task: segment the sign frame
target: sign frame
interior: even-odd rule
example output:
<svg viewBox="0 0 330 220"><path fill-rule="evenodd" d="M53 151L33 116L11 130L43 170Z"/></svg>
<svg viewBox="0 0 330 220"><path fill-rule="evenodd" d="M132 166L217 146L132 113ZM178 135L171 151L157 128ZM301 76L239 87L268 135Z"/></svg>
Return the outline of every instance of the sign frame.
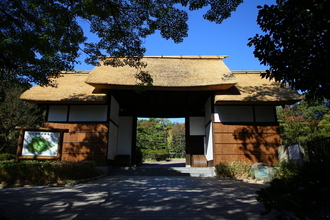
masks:
<svg viewBox="0 0 330 220"><path fill-rule="evenodd" d="M61 160L63 143L63 139L64 133L70 131L67 129L63 129L41 128L26 128L16 127L17 130L20 130L19 134L18 143L16 154L16 161L18 162L25 159L28 160ZM57 147L56 151L56 155L44 155L39 155L31 153L27 154L23 152L27 152L27 147L28 147L24 141L29 135L31 131L32 135L34 131L36 134L40 134L38 137L44 141L48 141L46 139L42 138L43 133L45 135L52 136L53 134L57 134L54 136L58 136L52 141L56 141Z"/></svg>

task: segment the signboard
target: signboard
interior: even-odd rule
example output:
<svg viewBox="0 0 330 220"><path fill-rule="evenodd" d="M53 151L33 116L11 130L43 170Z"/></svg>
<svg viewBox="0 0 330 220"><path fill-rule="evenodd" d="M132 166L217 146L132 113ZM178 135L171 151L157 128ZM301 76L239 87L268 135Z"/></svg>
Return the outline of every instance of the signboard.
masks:
<svg viewBox="0 0 330 220"><path fill-rule="evenodd" d="M258 172L259 172L259 176L264 176L268 175L268 170L266 169L259 169Z"/></svg>
<svg viewBox="0 0 330 220"><path fill-rule="evenodd" d="M268 165L264 163L256 163L251 166L251 170L254 174L255 178L258 180L269 181L273 180L275 176L274 169L273 167Z"/></svg>
<svg viewBox="0 0 330 220"><path fill-rule="evenodd" d="M59 143L59 133L53 132L28 131L25 131L24 136L22 152L22 156L57 156Z"/></svg>
<svg viewBox="0 0 330 220"><path fill-rule="evenodd" d="M290 159L299 160L300 158L300 151L299 144L295 144L295 145L288 146L288 150L289 156Z"/></svg>
<svg viewBox="0 0 330 220"><path fill-rule="evenodd" d="M68 131L68 129L61 129L39 128L15 128L20 130L20 133L17 150L17 161L21 159L50 159L52 160L61 158L61 153L63 138L63 133Z"/></svg>

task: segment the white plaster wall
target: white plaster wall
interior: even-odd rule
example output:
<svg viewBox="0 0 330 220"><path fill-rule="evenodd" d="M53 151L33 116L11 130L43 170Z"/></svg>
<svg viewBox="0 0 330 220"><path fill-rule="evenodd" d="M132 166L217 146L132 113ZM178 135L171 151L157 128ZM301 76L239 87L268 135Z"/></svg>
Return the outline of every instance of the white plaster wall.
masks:
<svg viewBox="0 0 330 220"><path fill-rule="evenodd" d="M50 105L48 109L48 116L47 121L65 121L67 120L67 116L68 106L66 105Z"/></svg>
<svg viewBox="0 0 330 220"><path fill-rule="evenodd" d="M215 106L214 109L214 121L217 122L252 122L254 121L253 112L253 106Z"/></svg>
<svg viewBox="0 0 330 220"><path fill-rule="evenodd" d="M208 161L213 160L213 145L212 126L211 119L212 115L212 108L211 97L209 97L209 98L205 104L205 126L204 124L205 129L205 133L206 135L204 141L205 142L204 147L204 154L206 157L206 158Z"/></svg>
<svg viewBox="0 0 330 220"><path fill-rule="evenodd" d="M118 128L115 124L110 121L109 124L109 134L108 149L108 153L107 158L111 160L115 160L114 159L117 153L117 142Z"/></svg>
<svg viewBox="0 0 330 220"><path fill-rule="evenodd" d="M213 142L212 129L213 129L212 127L212 123L210 123L206 128L205 146L205 150L204 155L205 153L206 158L208 161L213 160Z"/></svg>
<svg viewBox="0 0 330 220"><path fill-rule="evenodd" d="M275 107L273 106L255 106L255 112L256 122L276 122L276 118Z"/></svg>
<svg viewBox="0 0 330 220"><path fill-rule="evenodd" d="M70 105L69 121L106 121L107 119L108 106L106 105Z"/></svg>
<svg viewBox="0 0 330 220"><path fill-rule="evenodd" d="M117 154L131 155L132 141L133 117L119 117L118 139Z"/></svg>
<svg viewBox="0 0 330 220"><path fill-rule="evenodd" d="M203 117L189 117L189 134L192 135L205 135L205 118Z"/></svg>

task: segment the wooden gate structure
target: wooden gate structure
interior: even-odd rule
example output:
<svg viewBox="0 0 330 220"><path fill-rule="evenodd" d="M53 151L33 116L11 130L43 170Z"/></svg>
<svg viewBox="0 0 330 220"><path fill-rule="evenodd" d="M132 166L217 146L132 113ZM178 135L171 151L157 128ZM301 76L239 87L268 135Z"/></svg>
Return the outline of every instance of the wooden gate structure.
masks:
<svg viewBox="0 0 330 220"><path fill-rule="evenodd" d="M107 66L102 62L91 71L62 72L61 77L54 79L58 87L47 87L35 86L22 94L21 99L29 102L48 105L48 109L44 127L70 130L65 134L63 142L62 160L77 161L87 159L95 160L99 165L115 164L130 165L136 164L136 123L137 117L185 118L186 134L186 165L194 167L207 166L214 166L222 161L244 160L250 163L261 162L271 164L278 161L277 148L281 143L276 115L276 106L296 103L301 99L300 95L295 91L287 87L281 88L280 84L268 79L262 79L260 75L261 71L231 71L224 63L224 56L176 56L171 57L144 57L143 61L147 63L145 70L153 77L153 86L145 87L143 92L138 93L136 89L137 81L135 77L136 69L128 66L120 67Z"/></svg>

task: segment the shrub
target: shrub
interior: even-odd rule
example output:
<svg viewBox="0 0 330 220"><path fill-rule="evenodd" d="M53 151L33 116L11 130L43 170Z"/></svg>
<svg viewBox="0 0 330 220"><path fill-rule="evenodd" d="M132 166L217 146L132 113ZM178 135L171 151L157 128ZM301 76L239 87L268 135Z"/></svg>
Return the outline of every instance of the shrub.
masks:
<svg viewBox="0 0 330 220"><path fill-rule="evenodd" d="M289 178L294 176L298 174L299 170L299 167L297 163L293 160L282 160L279 164L279 165L275 170L275 178L281 179L282 178Z"/></svg>
<svg viewBox="0 0 330 220"><path fill-rule="evenodd" d="M217 165L215 167L216 176L220 178L228 177L233 178L234 176L234 175L233 171L229 165L230 164L226 161L222 161L224 162L221 162Z"/></svg>
<svg viewBox="0 0 330 220"><path fill-rule="evenodd" d="M168 159L169 157L169 153L164 149L153 150L147 149L143 149L142 152L143 158L142 156L143 161L150 160L162 161Z"/></svg>
<svg viewBox="0 0 330 220"><path fill-rule="evenodd" d="M0 161L8 160L12 160L16 158L16 156L12 154L6 153L2 153L4 154L0 154Z"/></svg>
<svg viewBox="0 0 330 220"><path fill-rule="evenodd" d="M219 164L215 166L215 170L217 177L222 178L226 177L240 179L246 179L251 177L250 166L249 164L243 161L235 160L234 160L231 162L223 161L219 163Z"/></svg>
<svg viewBox="0 0 330 220"><path fill-rule="evenodd" d="M40 161L28 160L26 161L22 161L18 163L11 161L0 161L0 180L1 184L6 185L11 185L18 184L23 185L27 184L32 185L41 185L53 183L62 183L71 180L84 179L100 175L103 172L96 168L94 161L81 161L77 162L61 161L54 162L50 161Z"/></svg>
<svg viewBox="0 0 330 220"><path fill-rule="evenodd" d="M274 209L278 212L278 216L284 219L289 212L294 213L298 219L321 219L330 218L330 203L329 199L330 195L330 178L328 174L330 167L330 162L322 163L306 163L298 170L297 174L279 179L275 179L271 182L269 187L263 188L257 191L257 200L263 204L267 213Z"/></svg>

